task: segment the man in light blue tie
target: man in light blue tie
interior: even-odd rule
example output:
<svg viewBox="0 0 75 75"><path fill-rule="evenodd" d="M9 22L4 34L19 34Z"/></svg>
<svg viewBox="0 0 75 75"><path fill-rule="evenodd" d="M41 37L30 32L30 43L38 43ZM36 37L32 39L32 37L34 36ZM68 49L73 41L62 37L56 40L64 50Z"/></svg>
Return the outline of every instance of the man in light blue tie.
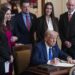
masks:
<svg viewBox="0 0 75 75"><path fill-rule="evenodd" d="M46 32L45 31L44 40L36 44L32 51L32 50L31 61L30 61L30 64L32 67L33 65L47 64L48 62L53 63L54 62L54 63L58 63L59 61L58 59L64 59L64 60L67 60L68 62L70 62L70 63L75 63L75 60L72 59L71 57L62 51L59 48L56 42L57 41L58 33L54 31L49 31L48 29ZM57 59L57 60L56 60Z"/></svg>

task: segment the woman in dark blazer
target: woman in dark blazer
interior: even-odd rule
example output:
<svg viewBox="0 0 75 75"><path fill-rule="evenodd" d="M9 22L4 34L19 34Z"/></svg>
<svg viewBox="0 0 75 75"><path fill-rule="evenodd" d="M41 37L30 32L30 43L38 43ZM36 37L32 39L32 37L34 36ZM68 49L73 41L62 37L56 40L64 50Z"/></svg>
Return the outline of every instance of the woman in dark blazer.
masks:
<svg viewBox="0 0 75 75"><path fill-rule="evenodd" d="M54 8L52 3L51 2L47 2L45 5L44 11L44 15L43 15L40 17L39 17L37 21L38 21L37 32L37 40L40 41L44 39L44 34L47 29L49 30L53 30L58 32L58 20L54 15Z"/></svg>
<svg viewBox="0 0 75 75"><path fill-rule="evenodd" d="M4 12L2 14L0 14L1 18L0 20L2 20L0 24L2 25L0 26L1 29L0 30L1 31L1 34L0 34L0 47L4 49L0 49L1 51L3 51L2 53L0 51L1 55L5 55L5 54L8 54L9 57L9 60L6 60L3 58L3 60L5 60L4 62L8 61L9 62L9 72L6 73L8 75L12 75L13 68L12 67L14 66L12 64L13 62L12 46L15 44L15 42L17 40L17 37L16 36L12 36L12 27L11 27L11 23L10 22L11 21L11 10L10 9L4 6L4 7L1 7L1 12ZM7 58L7 56L4 57ZM1 73L0 75L2 75ZM1 16L1 15L3 15ZM3 16L3 18L2 17ZM1 45L1 44L3 44ZM10 48L8 49L8 48ZM5 52L3 53L3 52ZM5 53L5 54L4 53ZM3 64L4 65L4 64ZM3 75L4 75L4 74Z"/></svg>
<svg viewBox="0 0 75 75"><path fill-rule="evenodd" d="M10 48L8 44L7 38L4 31L4 27L3 22L4 18L4 14L0 9L0 75L7 75L5 73L5 69L4 65L6 61L10 61Z"/></svg>

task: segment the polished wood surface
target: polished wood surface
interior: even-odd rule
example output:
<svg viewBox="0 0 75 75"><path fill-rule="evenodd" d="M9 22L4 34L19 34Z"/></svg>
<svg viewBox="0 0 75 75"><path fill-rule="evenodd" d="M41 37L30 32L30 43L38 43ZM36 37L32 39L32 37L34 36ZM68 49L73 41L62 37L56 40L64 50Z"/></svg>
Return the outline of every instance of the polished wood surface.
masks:
<svg viewBox="0 0 75 75"><path fill-rule="evenodd" d="M35 74L36 75L36 74L39 75L69 75L69 72L71 68L65 67L57 67L50 65L40 65L36 67L31 67L26 70L26 72L31 72L31 74L29 75L32 75L33 72L33 75ZM23 75L25 75L24 73Z"/></svg>
<svg viewBox="0 0 75 75"><path fill-rule="evenodd" d="M32 45L30 44L25 45L15 46L14 49L16 51L26 50L29 49L27 50L31 49L30 50L32 49Z"/></svg>
<svg viewBox="0 0 75 75"><path fill-rule="evenodd" d="M17 46L14 47L14 67L15 75L19 75L28 67L30 60L31 53L32 47L32 45L28 44L27 45L23 45Z"/></svg>

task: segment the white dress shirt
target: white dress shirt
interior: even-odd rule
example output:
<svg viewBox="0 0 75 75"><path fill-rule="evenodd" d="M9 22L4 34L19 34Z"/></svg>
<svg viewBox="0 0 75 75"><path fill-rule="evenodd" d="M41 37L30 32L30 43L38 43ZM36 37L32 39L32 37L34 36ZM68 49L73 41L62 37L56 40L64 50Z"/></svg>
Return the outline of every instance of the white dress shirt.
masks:
<svg viewBox="0 0 75 75"><path fill-rule="evenodd" d="M54 31L52 30L54 30L52 21L50 17L46 17L46 21L48 26L48 30Z"/></svg>
<svg viewBox="0 0 75 75"><path fill-rule="evenodd" d="M69 12L67 13L73 15L75 11L75 8L72 12Z"/></svg>

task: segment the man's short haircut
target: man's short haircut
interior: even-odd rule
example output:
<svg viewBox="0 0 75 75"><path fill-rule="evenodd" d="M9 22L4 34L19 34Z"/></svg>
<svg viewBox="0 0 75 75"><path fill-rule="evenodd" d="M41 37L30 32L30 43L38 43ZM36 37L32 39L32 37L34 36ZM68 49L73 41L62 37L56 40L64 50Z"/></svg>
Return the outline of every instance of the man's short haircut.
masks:
<svg viewBox="0 0 75 75"><path fill-rule="evenodd" d="M49 35L50 37L54 37L52 36L57 37L58 36L58 32L54 31L47 30L45 33L44 37L48 36Z"/></svg>
<svg viewBox="0 0 75 75"><path fill-rule="evenodd" d="M20 6L24 5L22 4L25 3L30 3L30 1L28 0L20 0Z"/></svg>

